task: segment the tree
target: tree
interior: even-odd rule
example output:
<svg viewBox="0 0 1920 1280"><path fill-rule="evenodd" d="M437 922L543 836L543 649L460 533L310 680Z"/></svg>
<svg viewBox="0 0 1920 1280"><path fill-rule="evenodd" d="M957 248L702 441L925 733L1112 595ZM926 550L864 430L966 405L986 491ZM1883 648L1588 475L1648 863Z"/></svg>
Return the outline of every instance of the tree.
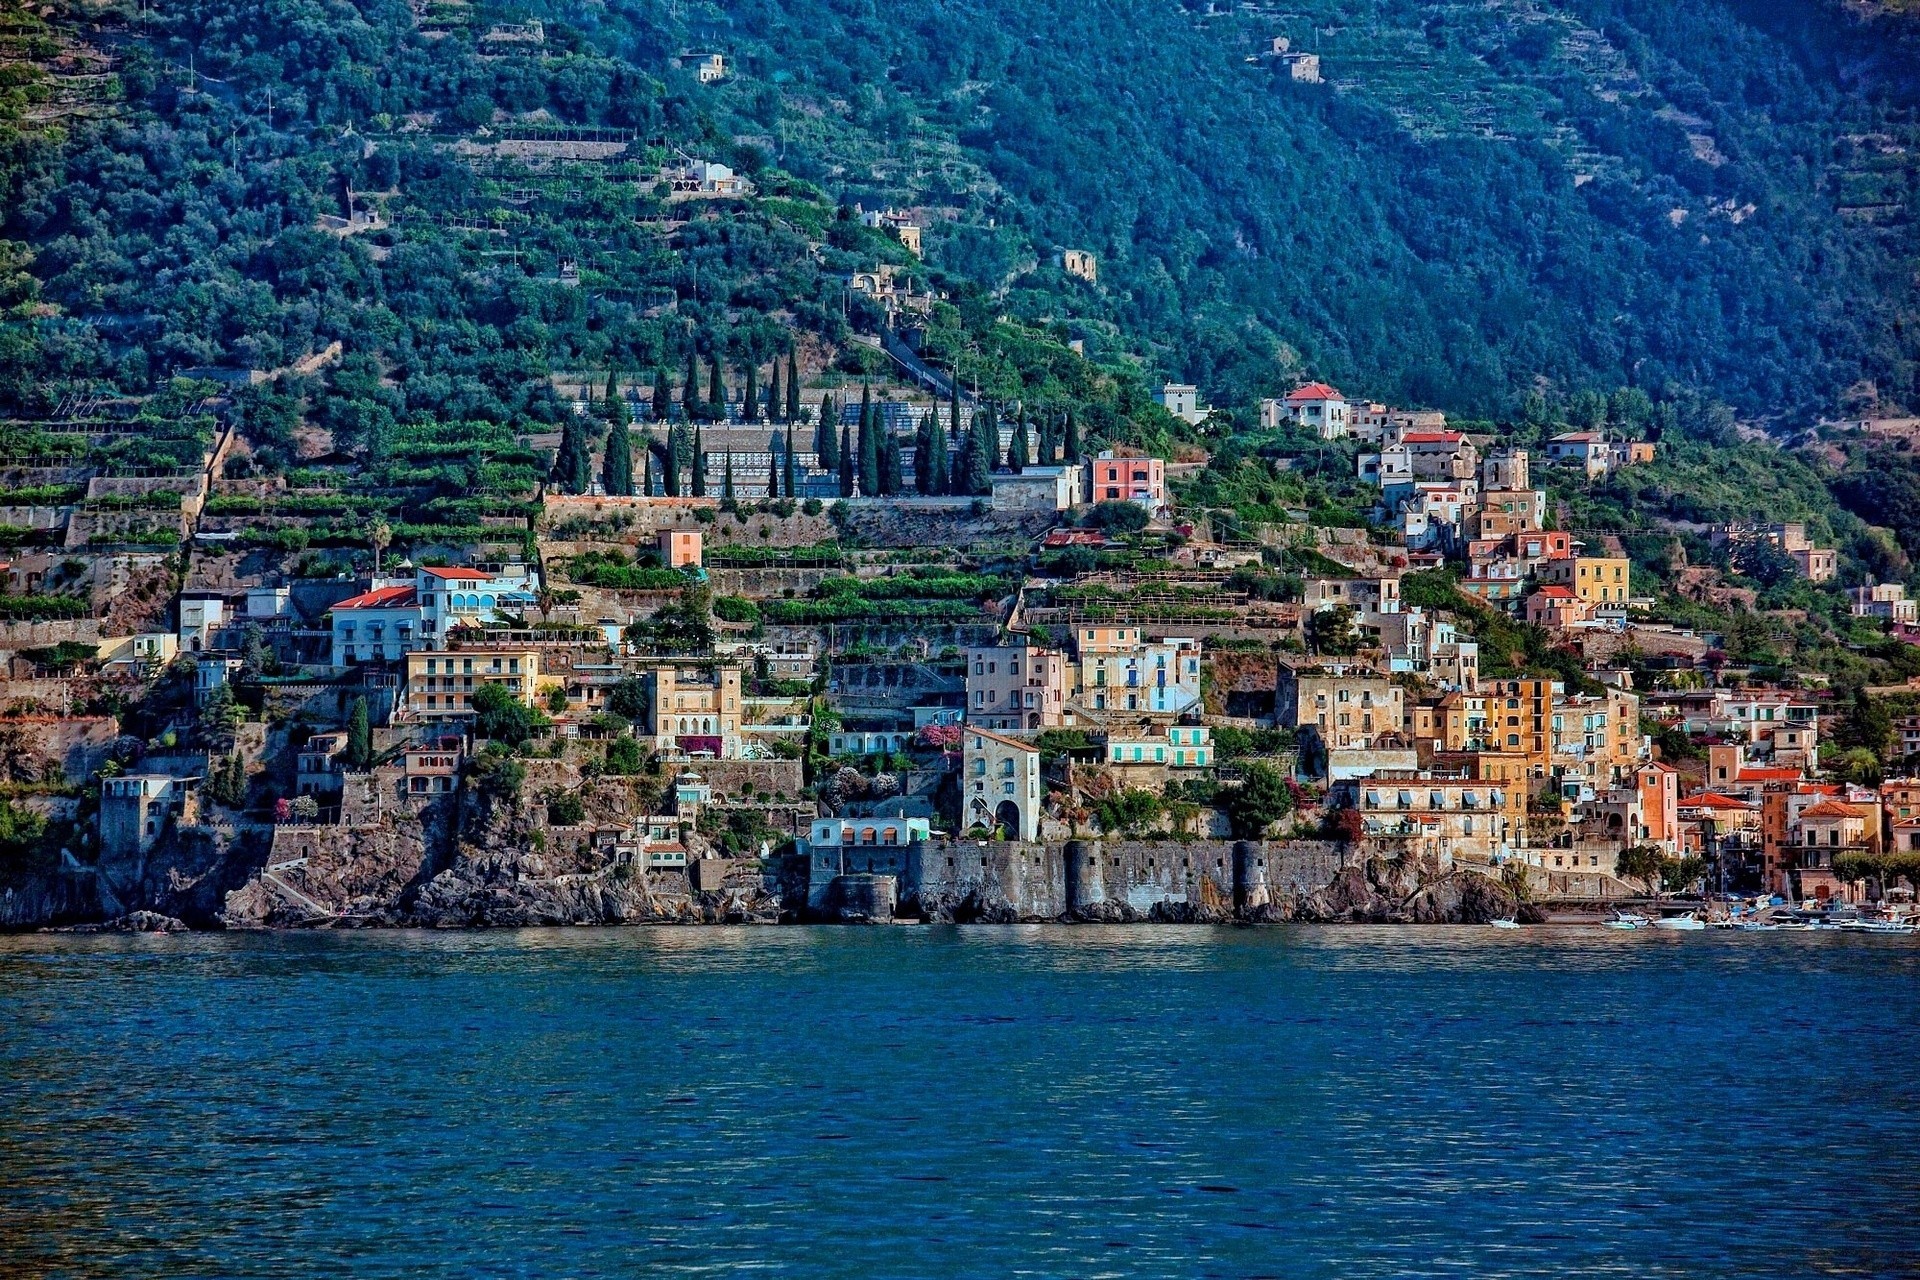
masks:
<svg viewBox="0 0 1920 1280"><path fill-rule="evenodd" d="M844 498L853 496L856 481L855 464L848 430L844 425L839 428L839 482L840 496Z"/></svg>
<svg viewBox="0 0 1920 1280"><path fill-rule="evenodd" d="M791 422L789 422L786 432L783 458L784 472L784 494L790 498L797 496L797 467L794 451L794 440Z"/></svg>
<svg viewBox="0 0 1920 1280"><path fill-rule="evenodd" d="M790 423L799 419L801 411L800 404L800 383L796 352L789 352L786 379L786 417Z"/></svg>
<svg viewBox="0 0 1920 1280"><path fill-rule="evenodd" d="M742 421L749 424L757 422L759 409L758 400L757 367L750 356L744 371Z"/></svg>
<svg viewBox="0 0 1920 1280"><path fill-rule="evenodd" d="M622 679L609 690L606 705L610 711L634 723L644 723L649 717L650 701L647 684L642 678L629 676Z"/></svg>
<svg viewBox="0 0 1920 1280"><path fill-rule="evenodd" d="M932 493L932 471L930 464L933 457L933 436L938 413L936 408L919 416L915 433L916 467L915 490L924 497Z"/></svg>
<svg viewBox="0 0 1920 1280"><path fill-rule="evenodd" d="M890 430L884 434L884 445L881 458L881 484L882 492L889 495L896 495L902 492L904 486L902 454L898 436Z"/></svg>
<svg viewBox="0 0 1920 1280"><path fill-rule="evenodd" d="M820 469L832 473L839 472L842 453L837 413L831 395L824 395L820 403L819 420L816 424L816 454Z"/></svg>
<svg viewBox="0 0 1920 1280"><path fill-rule="evenodd" d="M564 492L577 495L587 493L591 483L592 463L590 446L587 440L584 419L576 414L568 417L562 425L562 438L556 458L554 472L555 479Z"/></svg>
<svg viewBox="0 0 1920 1280"><path fill-rule="evenodd" d="M1356 652L1362 640L1355 625L1354 609L1347 604L1336 604L1327 608L1310 611L1306 616L1304 624L1305 636L1310 649L1317 653L1333 656L1350 656Z"/></svg>
<svg viewBox="0 0 1920 1280"><path fill-rule="evenodd" d="M518 748L544 730L548 724L545 716L525 704L502 683L484 682L472 695L471 704L475 717L475 736Z"/></svg>
<svg viewBox="0 0 1920 1280"><path fill-rule="evenodd" d="M769 420L777 424L785 419L785 403L783 391L783 363L776 357L771 364L767 400L767 412Z"/></svg>
<svg viewBox="0 0 1920 1280"><path fill-rule="evenodd" d="M364 696L356 696L351 703L348 722L347 740L344 755L346 766L356 770L366 770L372 766L374 755L368 704Z"/></svg>
<svg viewBox="0 0 1920 1280"><path fill-rule="evenodd" d="M1130 501L1111 500L1098 503L1087 512L1084 522L1086 526L1120 534L1137 532L1145 528L1151 518L1142 505Z"/></svg>
<svg viewBox="0 0 1920 1280"><path fill-rule="evenodd" d="M1070 408L1066 413L1065 432L1065 452L1066 460L1070 465L1082 462L1082 448L1078 424Z"/></svg>
<svg viewBox="0 0 1920 1280"><path fill-rule="evenodd" d="M998 457L998 428L996 416L989 407L976 413L967 456L966 493L976 496L990 495L992 488L992 477Z"/></svg>
<svg viewBox="0 0 1920 1280"><path fill-rule="evenodd" d="M777 499L781 493L780 483L781 465L778 449L770 450L769 459L769 467L766 494L769 499Z"/></svg>
<svg viewBox="0 0 1920 1280"><path fill-rule="evenodd" d="M1023 471L1029 464L1029 445L1027 420L1023 416L1016 421L1009 447L1008 465L1011 470L1017 473Z"/></svg>
<svg viewBox="0 0 1920 1280"><path fill-rule="evenodd" d="M642 754L639 742L634 737L622 735L609 743L605 755L604 766L606 774L614 776L630 776L638 773L642 765Z"/></svg>
<svg viewBox="0 0 1920 1280"><path fill-rule="evenodd" d="M692 485L692 495L696 497L706 497L707 480L706 473L706 458L701 430L697 427L693 434Z"/></svg>
<svg viewBox="0 0 1920 1280"><path fill-rule="evenodd" d="M624 410L624 405L618 385L616 372L610 370L608 374L605 389L606 414L611 422L615 411L615 406L619 406Z"/></svg>
<svg viewBox="0 0 1920 1280"><path fill-rule="evenodd" d="M881 471L881 446L878 431L873 422L874 412L872 404L863 403L858 441L860 491L867 496L875 496L883 493Z"/></svg>
<svg viewBox="0 0 1920 1280"><path fill-rule="evenodd" d="M1244 766L1241 786L1222 792L1221 806L1228 817L1235 837L1243 839L1257 839L1262 837L1270 825L1294 810L1296 801L1293 789L1277 770L1255 760Z"/></svg>
<svg viewBox="0 0 1920 1280"><path fill-rule="evenodd" d="M671 383L664 366L656 366L650 409L652 420L657 423L663 423L669 420L671 413Z"/></svg>
<svg viewBox="0 0 1920 1280"><path fill-rule="evenodd" d="M1669 860L1667 854L1659 846L1650 844L1639 844L1624 849L1617 855L1614 873L1621 880L1641 882L1649 893L1653 893L1656 880L1660 878L1663 866Z"/></svg>
<svg viewBox="0 0 1920 1280"><path fill-rule="evenodd" d="M725 456L723 471L721 500L724 504L731 505L735 502L734 469L731 450Z"/></svg>
<svg viewBox="0 0 1920 1280"><path fill-rule="evenodd" d="M727 395L722 358L717 350L711 358L708 399L710 412L714 420L724 422L727 418Z"/></svg>
<svg viewBox="0 0 1920 1280"><path fill-rule="evenodd" d="M653 451L650 446L642 450L642 472L639 491L642 496L653 496Z"/></svg>
<svg viewBox="0 0 1920 1280"><path fill-rule="evenodd" d="M699 417L703 417L705 407L699 395L699 373L697 355L689 350L681 395L682 418L689 422Z"/></svg>
<svg viewBox="0 0 1920 1280"><path fill-rule="evenodd" d="M1838 718L1833 731L1833 746L1844 749L1862 748L1873 753L1878 758L1884 758L1890 749L1893 733L1892 717L1888 703L1871 695L1864 685L1856 688L1844 714Z"/></svg>
<svg viewBox="0 0 1920 1280"><path fill-rule="evenodd" d="M381 571L382 556L387 547L391 545L392 537L391 527L384 517L375 517L369 529L369 541L374 554L373 574L377 577Z"/></svg>
<svg viewBox="0 0 1920 1280"><path fill-rule="evenodd" d="M605 493L615 496L629 496L634 492L632 447L625 404L616 399L612 423L603 456L602 483Z"/></svg>
<svg viewBox="0 0 1920 1280"><path fill-rule="evenodd" d="M232 750L237 729L244 718L244 710L236 701L230 686L222 684L210 694L199 715L197 728L202 739L212 750L223 753Z"/></svg>

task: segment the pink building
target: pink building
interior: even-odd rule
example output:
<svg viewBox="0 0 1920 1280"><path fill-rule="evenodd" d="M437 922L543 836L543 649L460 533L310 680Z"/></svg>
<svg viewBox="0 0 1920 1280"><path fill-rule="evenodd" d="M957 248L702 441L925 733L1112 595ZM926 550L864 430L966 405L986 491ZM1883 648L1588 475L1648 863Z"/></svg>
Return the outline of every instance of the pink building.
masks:
<svg viewBox="0 0 1920 1280"><path fill-rule="evenodd" d="M967 648L966 700L968 724L999 732L1035 732L1069 723L1065 708L1070 682L1070 669L1066 656L1057 650L1021 645Z"/></svg>
<svg viewBox="0 0 1920 1280"><path fill-rule="evenodd" d="M1155 511L1167 504L1164 463L1161 459L1144 456L1126 456L1107 450L1089 462L1090 499L1094 502L1119 501L1137 502Z"/></svg>

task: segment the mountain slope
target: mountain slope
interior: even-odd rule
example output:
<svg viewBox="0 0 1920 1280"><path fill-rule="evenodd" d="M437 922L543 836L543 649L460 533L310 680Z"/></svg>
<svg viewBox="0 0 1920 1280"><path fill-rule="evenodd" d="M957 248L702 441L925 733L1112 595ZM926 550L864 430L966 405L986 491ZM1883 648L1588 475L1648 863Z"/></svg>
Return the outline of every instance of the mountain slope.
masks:
<svg viewBox="0 0 1920 1280"><path fill-rule="evenodd" d="M964 5L918 0L883 7L823 0L758 0L666 7L622 1L521 5L644 61L690 46L727 49L742 73L696 96L742 133L762 134L784 164L850 200L925 205L950 216L930 238L935 261L1004 280L1012 307L1033 315L1071 310L1092 337L1118 329L1154 345L1168 366L1224 395L1270 388L1302 368L1397 398L1492 413L1543 378L1555 386L1684 383L1711 390L1752 414L1833 410L1843 403L1912 402L1916 325L1912 88L1862 51L1887 47L1840 7L1726 0L1498 0L1494 3L1302 0L1280 12L1207 16L1170 4L1000 0ZM1100 253L1104 290L1061 300L1057 274L1020 272L1065 245ZM1325 84L1295 84L1264 50L1276 34L1319 52Z"/></svg>

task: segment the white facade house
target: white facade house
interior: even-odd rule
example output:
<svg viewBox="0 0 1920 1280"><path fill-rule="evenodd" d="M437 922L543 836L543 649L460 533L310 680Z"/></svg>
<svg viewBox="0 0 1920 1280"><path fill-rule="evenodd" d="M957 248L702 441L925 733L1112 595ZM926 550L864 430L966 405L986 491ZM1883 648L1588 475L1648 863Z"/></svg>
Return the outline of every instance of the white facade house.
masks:
<svg viewBox="0 0 1920 1280"><path fill-rule="evenodd" d="M397 662L410 651L445 648L448 636L455 628L502 620L503 615L521 613L535 604L540 578L530 566L515 564L495 570L435 566L416 569L413 585L384 584L332 606L332 665L339 667L370 662Z"/></svg>
<svg viewBox="0 0 1920 1280"><path fill-rule="evenodd" d="M1037 837L1042 800L1039 750L1030 744L970 726L964 732L962 747L962 828L1004 829L1010 838L1029 842Z"/></svg>
<svg viewBox="0 0 1920 1280"><path fill-rule="evenodd" d="M1288 394L1282 403L1286 418L1328 440L1342 438L1348 434L1350 406L1338 390L1325 383L1315 382L1301 387Z"/></svg>
<svg viewBox="0 0 1920 1280"><path fill-rule="evenodd" d="M1172 415L1195 425L1205 421L1212 413L1211 407L1200 403L1197 386L1190 384L1180 384L1169 382L1153 393L1153 398Z"/></svg>
<svg viewBox="0 0 1920 1280"><path fill-rule="evenodd" d="M180 598L178 606L179 613L178 643L180 651L192 653L201 651L210 645L215 632L224 625L227 617L225 597L210 593L185 593Z"/></svg>

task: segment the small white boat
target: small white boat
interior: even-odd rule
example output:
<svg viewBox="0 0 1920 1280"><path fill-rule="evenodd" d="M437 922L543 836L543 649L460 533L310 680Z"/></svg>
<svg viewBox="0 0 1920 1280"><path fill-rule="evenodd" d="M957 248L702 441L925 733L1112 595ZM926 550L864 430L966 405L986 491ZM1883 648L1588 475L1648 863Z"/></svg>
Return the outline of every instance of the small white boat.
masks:
<svg viewBox="0 0 1920 1280"><path fill-rule="evenodd" d="M1856 926L1856 931L1871 934L1899 936L1910 936L1916 932L1916 925L1906 922L1886 920L1862 922Z"/></svg>
<svg viewBox="0 0 1920 1280"><path fill-rule="evenodd" d="M1490 926L1497 929L1505 929L1509 930L1518 929L1521 927L1516 920L1509 918L1503 918L1501 919L1495 919L1489 922Z"/></svg>
<svg viewBox="0 0 1920 1280"><path fill-rule="evenodd" d="M1616 917L1605 922L1605 927L1612 929L1626 931L1635 931L1644 927L1640 920L1630 917Z"/></svg>
<svg viewBox="0 0 1920 1280"><path fill-rule="evenodd" d="M1653 928L1671 931L1704 931L1708 926L1696 916L1688 914L1661 918L1652 922Z"/></svg>

